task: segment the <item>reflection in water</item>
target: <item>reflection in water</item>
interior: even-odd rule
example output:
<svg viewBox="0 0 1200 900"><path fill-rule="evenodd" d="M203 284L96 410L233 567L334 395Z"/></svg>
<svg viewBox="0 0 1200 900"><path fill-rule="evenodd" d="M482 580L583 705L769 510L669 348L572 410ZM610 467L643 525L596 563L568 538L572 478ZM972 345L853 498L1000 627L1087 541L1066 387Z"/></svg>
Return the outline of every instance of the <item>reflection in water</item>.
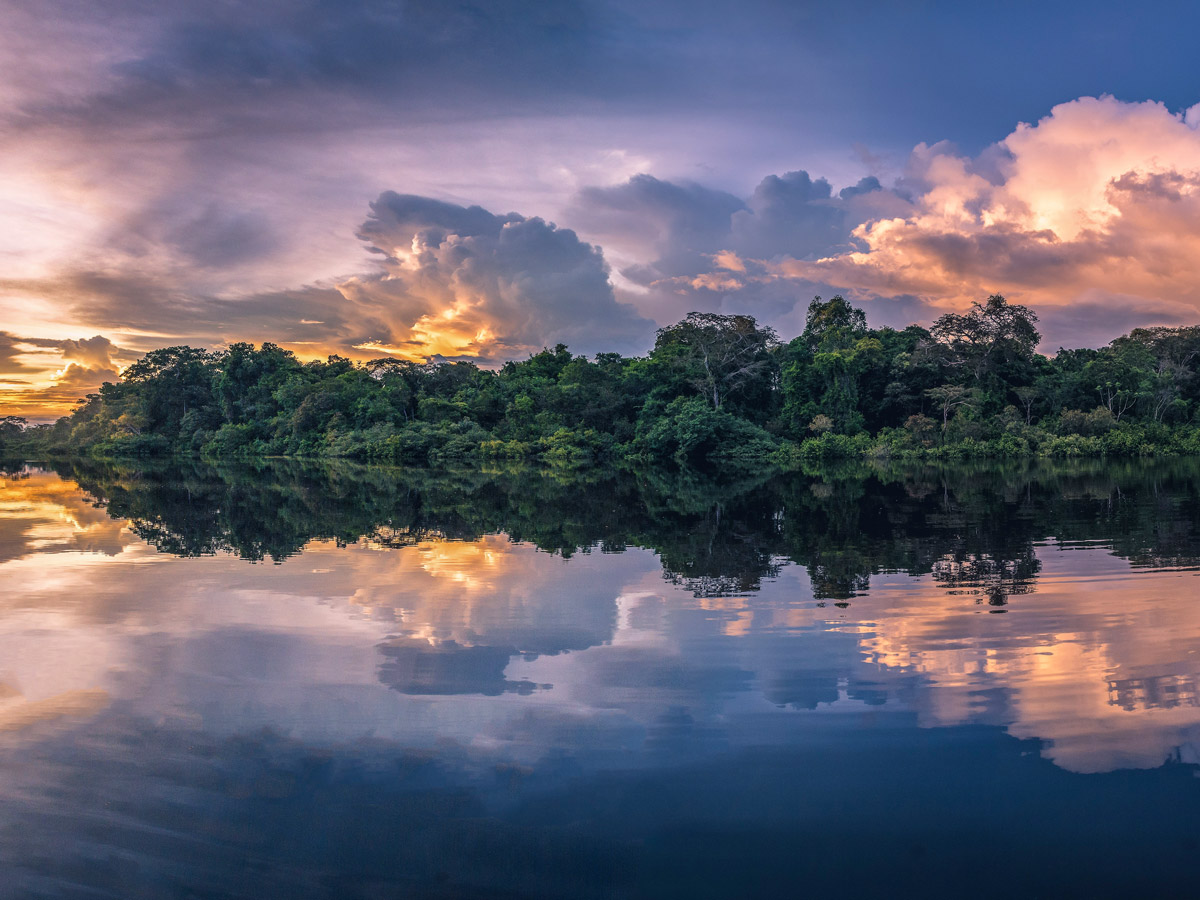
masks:
<svg viewBox="0 0 1200 900"><path fill-rule="evenodd" d="M976 602L984 602L993 607L1007 606L1009 596L1028 593L1033 590L1035 577L1041 568L1041 563L1031 551L1019 559L999 559L987 553L949 554L933 563L932 580L948 587L949 593L976 596Z"/></svg>
<svg viewBox="0 0 1200 900"><path fill-rule="evenodd" d="M921 862L940 839L967 829L1011 850L1044 880L1047 846L1094 874L1099 896L1135 885L1104 851L1136 796L1154 822L1125 840L1173 848L1200 808L1192 767L1200 762L1199 467L1176 463L963 470L842 469L772 481L717 484L658 476L606 476L571 482L526 472L428 473L289 463L256 466L66 464L13 469L0 487L0 864L19 874L17 894L274 896L479 895L485 887L525 895L770 895L798 871L852 893L920 875L950 889L992 864L984 848L940 850L938 876ZM847 844L873 836L881 874L844 877ZM1090 818L1066 823L1044 809L1049 796ZM318 842L300 823L340 821ZM995 892L1020 888L1012 859ZM1068 773L1104 773L1124 781L1087 782Z"/></svg>

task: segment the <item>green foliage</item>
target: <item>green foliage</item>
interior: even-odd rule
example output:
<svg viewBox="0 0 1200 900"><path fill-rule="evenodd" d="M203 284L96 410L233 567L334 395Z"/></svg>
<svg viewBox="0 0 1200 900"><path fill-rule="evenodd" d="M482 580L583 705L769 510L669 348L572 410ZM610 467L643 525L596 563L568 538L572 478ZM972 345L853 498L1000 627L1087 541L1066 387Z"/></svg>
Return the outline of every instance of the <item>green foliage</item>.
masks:
<svg viewBox="0 0 1200 900"><path fill-rule="evenodd" d="M1031 381L1035 367L1034 352L1041 337L1036 327L1038 316L1025 306L1009 304L1002 295L991 295L984 303L975 302L966 314L946 314L938 318L931 329L931 336L937 343L937 352L950 370L959 373L959 384L975 388L990 396L997 397Z"/></svg>
<svg viewBox="0 0 1200 900"><path fill-rule="evenodd" d="M778 444L770 434L752 423L723 410L714 409L706 400L698 397L678 397L660 410L647 406L633 445L637 457L654 461L673 461L678 464L700 467L711 467L722 463L738 467L764 461L777 449Z"/></svg>
<svg viewBox="0 0 1200 900"><path fill-rule="evenodd" d="M217 352L179 346L153 351L127 368L123 379L81 399L72 413L51 425L30 425L17 416L0 417L0 451L8 455L88 454L99 457L197 455L208 458L335 457L414 466L454 466L525 459L559 472L635 463L743 474L851 459L983 459L1104 456L1126 458L1200 453L1200 327L1138 329L1098 350L1061 350L1051 358L1036 354L1037 316L995 294L966 312L941 316L931 328L869 329L864 314L841 297L812 300L803 333L784 345L751 317L696 313L659 332L653 351L643 359L602 352L593 359L574 355L561 343L491 372L468 362L416 363L387 358L360 363L337 356L305 363L277 345L239 343Z"/></svg>
<svg viewBox="0 0 1200 900"><path fill-rule="evenodd" d="M773 329L759 326L752 317L692 312L678 324L659 330L651 360L660 364L659 371L691 389L718 411L732 399L742 401L744 412L763 400L765 391L774 380L772 350L779 344Z"/></svg>
<svg viewBox="0 0 1200 900"><path fill-rule="evenodd" d="M804 442L800 447L801 457L807 461L854 458L864 455L870 444L862 435L852 437L844 434L826 432L815 438Z"/></svg>

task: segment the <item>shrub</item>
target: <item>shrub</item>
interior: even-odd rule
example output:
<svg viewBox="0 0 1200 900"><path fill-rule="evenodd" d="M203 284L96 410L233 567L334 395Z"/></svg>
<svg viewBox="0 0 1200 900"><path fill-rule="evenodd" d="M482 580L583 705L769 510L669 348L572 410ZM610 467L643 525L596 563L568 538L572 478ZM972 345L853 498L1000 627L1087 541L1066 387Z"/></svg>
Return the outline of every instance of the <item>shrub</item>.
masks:
<svg viewBox="0 0 1200 900"><path fill-rule="evenodd" d="M827 432L818 437L804 441L800 448L800 453L803 460L808 461L839 459L844 459L865 455L870 447L870 440L862 434L852 436Z"/></svg>

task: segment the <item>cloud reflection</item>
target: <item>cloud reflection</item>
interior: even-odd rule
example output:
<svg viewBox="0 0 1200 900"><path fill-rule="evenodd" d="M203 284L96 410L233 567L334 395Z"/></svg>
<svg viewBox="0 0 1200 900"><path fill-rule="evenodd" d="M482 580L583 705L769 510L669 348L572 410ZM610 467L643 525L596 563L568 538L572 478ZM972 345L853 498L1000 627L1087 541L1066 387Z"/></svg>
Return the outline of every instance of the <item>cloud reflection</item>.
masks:
<svg viewBox="0 0 1200 900"><path fill-rule="evenodd" d="M561 557L494 534L463 541L427 539L393 548L366 538L347 545L317 539L280 565L251 565L230 555L183 560L156 551L54 474L32 470L3 483L3 576L9 588L0 627L7 722L100 713L107 703L234 733L266 724L288 733L352 738L365 732L417 743L452 738L471 745L514 733L510 717L532 715L512 753L538 752L527 728L567 712L649 738L678 710L719 745L749 738L733 724L753 709L826 714L865 708L915 712L927 728L987 723L1042 742L1044 755L1071 772L1154 766L1192 750L1200 725L1200 663L1194 659L1200 624L1189 591L1193 570L1139 568L1099 547L1039 544L1028 559L1003 564L988 556L942 559L928 575L877 575L852 599L827 604L802 567L784 566L748 594L710 597L664 582L659 559L642 549ZM1007 615L988 615L1003 594Z"/></svg>

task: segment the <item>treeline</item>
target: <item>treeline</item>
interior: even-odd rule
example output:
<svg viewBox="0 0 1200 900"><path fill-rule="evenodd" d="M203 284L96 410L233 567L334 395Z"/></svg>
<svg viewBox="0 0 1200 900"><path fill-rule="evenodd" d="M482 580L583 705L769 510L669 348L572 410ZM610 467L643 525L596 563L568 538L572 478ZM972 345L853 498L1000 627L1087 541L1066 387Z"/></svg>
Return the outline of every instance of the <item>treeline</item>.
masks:
<svg viewBox="0 0 1200 900"><path fill-rule="evenodd" d="M411 363L387 357L361 364L339 356L305 363L277 345L239 343L219 352L177 346L151 352L52 425L29 426L12 416L0 421L0 448L24 454L87 453L98 456L195 454L212 457L325 456L412 465L476 464L489 459L519 459L575 467L618 461L723 469L797 464L802 459L845 457L948 457L1200 454L1200 327L1137 329L1101 349L1061 350L1051 358L1035 352L1040 338L1033 311L994 295L963 314L945 314L930 327L868 329L864 314L840 297L810 303L804 333L786 343L750 317L695 313L661 331L647 357L575 356L562 344L491 372L468 362Z"/></svg>

